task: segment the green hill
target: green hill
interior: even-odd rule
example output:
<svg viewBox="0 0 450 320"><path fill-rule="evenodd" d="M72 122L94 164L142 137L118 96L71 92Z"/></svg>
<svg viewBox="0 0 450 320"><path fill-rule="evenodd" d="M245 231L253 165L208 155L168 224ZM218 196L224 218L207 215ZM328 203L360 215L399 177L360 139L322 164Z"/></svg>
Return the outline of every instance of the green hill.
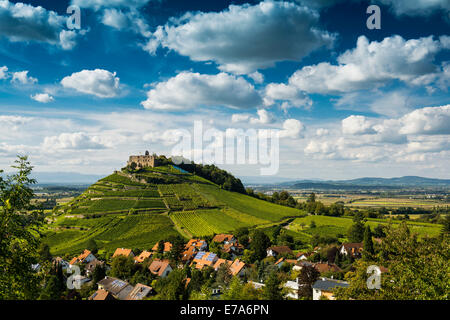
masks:
<svg viewBox="0 0 450 320"><path fill-rule="evenodd" d="M82 194L69 203L55 208L53 214L50 218L52 222L47 227L45 240L54 254L72 254L84 249L89 239L94 239L100 249L111 251L118 247L147 249L160 240L172 235L180 234L185 237L210 235L216 233L232 231L240 227L248 227L270 225L287 217L300 216L305 213L297 209L281 206L254 198L240 193L227 191L210 181L197 175L168 165L131 172L125 169L101 179L92 185Z"/></svg>

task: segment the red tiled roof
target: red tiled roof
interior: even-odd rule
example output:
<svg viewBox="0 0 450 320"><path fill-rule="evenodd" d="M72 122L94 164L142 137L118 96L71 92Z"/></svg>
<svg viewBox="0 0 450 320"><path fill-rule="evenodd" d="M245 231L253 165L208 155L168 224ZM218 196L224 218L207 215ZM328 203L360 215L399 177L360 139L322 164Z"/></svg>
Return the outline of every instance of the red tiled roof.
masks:
<svg viewBox="0 0 450 320"><path fill-rule="evenodd" d="M169 260L161 260L157 259L153 261L149 267L150 272L159 276L161 276L169 265Z"/></svg>
<svg viewBox="0 0 450 320"><path fill-rule="evenodd" d="M91 253L91 251L86 249L85 249L83 253L78 256L73 258L73 259L68 263L72 265L77 263L80 262L84 262L84 261Z"/></svg>
<svg viewBox="0 0 450 320"><path fill-rule="evenodd" d="M90 297L89 296L89 300L115 300L113 296L109 292L105 291L107 290L99 289Z"/></svg>
<svg viewBox="0 0 450 320"><path fill-rule="evenodd" d="M231 240L234 236L231 234L216 234L212 240L212 241L221 243L225 241L231 241Z"/></svg>
<svg viewBox="0 0 450 320"><path fill-rule="evenodd" d="M117 248L115 251L114 255L113 253L113 258L117 257L118 256L123 256L127 257L133 254L131 249Z"/></svg>
<svg viewBox="0 0 450 320"><path fill-rule="evenodd" d="M135 257L135 261L139 263L145 262L144 261L144 260L151 257L153 253L145 250L141 252L139 256Z"/></svg>
<svg viewBox="0 0 450 320"><path fill-rule="evenodd" d="M241 261L238 259L236 259L232 264L230 267L230 270L233 276L234 276L240 273L243 268L245 267L245 263Z"/></svg>
<svg viewBox="0 0 450 320"><path fill-rule="evenodd" d="M267 248L279 254L284 253L292 253L292 251L289 247L285 246L274 246Z"/></svg>
<svg viewBox="0 0 450 320"><path fill-rule="evenodd" d="M170 242L164 242L164 252L167 252L171 251L172 245ZM157 242L152 249L152 251L156 251L158 250L159 242Z"/></svg>

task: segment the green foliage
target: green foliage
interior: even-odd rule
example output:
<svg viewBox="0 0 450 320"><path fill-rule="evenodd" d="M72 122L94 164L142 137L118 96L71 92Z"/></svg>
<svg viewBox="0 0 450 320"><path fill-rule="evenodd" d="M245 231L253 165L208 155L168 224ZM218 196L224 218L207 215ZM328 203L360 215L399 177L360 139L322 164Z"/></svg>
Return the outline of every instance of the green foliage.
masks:
<svg viewBox="0 0 450 320"><path fill-rule="evenodd" d="M39 297L39 300L57 300L61 299L62 292L59 280L58 279L55 275L51 275L53 276L50 276L45 285Z"/></svg>
<svg viewBox="0 0 450 320"><path fill-rule="evenodd" d="M405 221L397 229L390 225L386 229L386 237L381 244L381 252L370 261L359 259L354 264L355 271L347 274L345 278L351 282L349 288L337 290L336 297L340 299L370 299L393 300L420 300L437 299L448 300L449 296L450 245L448 236L418 239L416 234L411 233ZM381 288L377 290L371 290L367 288L368 275L366 271L369 265L374 265L386 267L389 271L381 274Z"/></svg>
<svg viewBox="0 0 450 320"><path fill-rule="evenodd" d="M40 242L39 229L43 222L43 212L35 210L31 204L31 200L34 195L30 186L36 182L35 180L30 178L32 167L28 161L26 156L19 156L12 167L18 171L12 175L8 176L5 181L0 175L0 293L0 300L11 299L32 299L37 297L39 276L33 272L30 266L38 261L37 250Z"/></svg>
<svg viewBox="0 0 450 320"><path fill-rule="evenodd" d="M282 300L283 298L281 283L281 281L276 272L272 272L269 276L265 283L262 294L263 299L268 300Z"/></svg>
<svg viewBox="0 0 450 320"><path fill-rule="evenodd" d="M271 242L268 236L262 231L257 229L258 230L255 230L251 238L252 240L250 245L254 255L254 260L260 260L264 259L267 255L267 248L270 246Z"/></svg>
<svg viewBox="0 0 450 320"><path fill-rule="evenodd" d="M50 248L49 248L48 244L42 243L39 246L38 251L39 261L43 263L45 262L49 262L52 260L52 256L50 252Z"/></svg>
<svg viewBox="0 0 450 320"><path fill-rule="evenodd" d="M124 280L131 279L135 271L135 265L133 257L118 256L113 259L113 260L111 264L110 276L115 277Z"/></svg>
<svg viewBox="0 0 450 320"><path fill-rule="evenodd" d="M94 254L96 254L98 251L98 247L96 241L94 239L90 239L87 241L86 248L89 250Z"/></svg>
<svg viewBox="0 0 450 320"><path fill-rule="evenodd" d="M375 253L374 248L372 237L372 233L370 227L371 226L366 226L364 234L363 250L363 254L364 258L368 258L374 254Z"/></svg>
<svg viewBox="0 0 450 320"><path fill-rule="evenodd" d="M365 226L364 228L365 220L362 214L358 212L353 218L353 222L352 226L348 229L347 235L349 242L362 242L364 238Z"/></svg>
<svg viewBox="0 0 450 320"><path fill-rule="evenodd" d="M165 300L186 300L188 296L188 292L185 287L186 279L186 275L184 270L178 269L174 269L166 278L162 278L157 281L155 288L158 293L158 299Z"/></svg>
<svg viewBox="0 0 450 320"><path fill-rule="evenodd" d="M320 273L312 266L303 266L299 274L298 279L299 284L300 284L298 292L298 296L311 299L312 297L313 291L312 286L318 279L320 275Z"/></svg>

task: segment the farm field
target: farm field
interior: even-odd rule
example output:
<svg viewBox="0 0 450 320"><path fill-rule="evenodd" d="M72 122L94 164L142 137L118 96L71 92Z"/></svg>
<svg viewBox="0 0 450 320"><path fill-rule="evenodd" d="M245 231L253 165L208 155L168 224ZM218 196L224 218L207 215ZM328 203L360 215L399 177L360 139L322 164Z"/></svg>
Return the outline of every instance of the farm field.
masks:
<svg viewBox="0 0 450 320"><path fill-rule="evenodd" d="M344 194L340 195L336 194L324 194L316 193L316 199L326 205L330 205L341 200L347 207L373 207L380 208L378 207L395 208L403 207L424 208L431 208L437 206L450 206L449 202L432 199L416 199L412 196L390 197L371 196L351 194ZM295 199L301 202L305 202L309 196L303 195L301 196L294 196Z"/></svg>
<svg viewBox="0 0 450 320"><path fill-rule="evenodd" d="M351 217L339 217L319 216L311 215L295 219L289 227L290 230L297 232L306 233L311 235L318 234L322 236L325 235L340 237L345 236L349 227L352 225L353 221ZM435 236L439 234L442 226L437 224L424 223L418 222L408 221L411 232L416 233L422 237L426 235ZM368 218L366 223L370 226L372 230L379 224L385 225L389 223L389 220L383 219L372 219ZM313 220L316 224L316 228L310 228L310 225ZM400 221L391 220L394 225L398 225Z"/></svg>

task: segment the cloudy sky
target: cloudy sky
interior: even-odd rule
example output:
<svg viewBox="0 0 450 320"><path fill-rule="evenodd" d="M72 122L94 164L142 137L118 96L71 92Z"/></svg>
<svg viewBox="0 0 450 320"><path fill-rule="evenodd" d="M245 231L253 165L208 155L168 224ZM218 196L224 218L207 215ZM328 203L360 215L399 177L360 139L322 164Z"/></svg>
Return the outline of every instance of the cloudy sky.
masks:
<svg viewBox="0 0 450 320"><path fill-rule="evenodd" d="M446 0L347 0L244 1L128 0L86 0L18 1L0 0L0 168L8 169L16 154L27 154L38 172L71 172L106 174L125 165L128 155L149 151L169 155L177 140L175 132L180 129L192 130L194 120L202 120L205 129L277 129L281 131L279 177L341 179L369 176L386 177L409 175L450 178L450 92L450 2ZM381 30L368 30L366 9L372 3L381 7ZM67 7L76 4L81 10L81 28L69 29ZM259 175L259 166L224 165L237 176Z"/></svg>

